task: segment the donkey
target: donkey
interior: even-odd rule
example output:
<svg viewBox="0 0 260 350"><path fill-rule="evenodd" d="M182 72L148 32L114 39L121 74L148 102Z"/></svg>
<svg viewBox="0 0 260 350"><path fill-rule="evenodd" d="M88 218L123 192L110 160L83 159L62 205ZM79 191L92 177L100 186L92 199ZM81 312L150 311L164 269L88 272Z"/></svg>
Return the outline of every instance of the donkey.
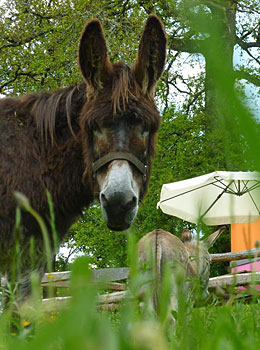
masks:
<svg viewBox="0 0 260 350"><path fill-rule="evenodd" d="M202 241L195 240L188 229L184 230L180 239L176 236L166 231L159 229L153 231L147 234L139 240L137 247L139 264L141 269L145 267L152 270L153 278L153 307L158 315L159 311L160 298L164 274L167 264L170 271L171 289L171 293L169 309L169 319L175 324L175 320L170 311L177 311L178 307L178 282L184 281L184 291L187 296L194 291L195 283L199 283L202 299L208 297L208 286L211 258L208 250L214 243L226 227L222 226L215 232Z"/></svg>
<svg viewBox="0 0 260 350"><path fill-rule="evenodd" d="M139 203L145 194L150 175L151 159L154 153L155 137L160 125L160 116L154 101L155 86L163 71L166 55L166 35L163 24L156 15L150 15L146 21L140 41L137 57L132 68L122 62L113 64L109 59L107 47L101 23L96 18L86 23L80 38L78 53L78 62L83 79L81 84L57 90L52 93L34 93L16 98L3 98L0 103L0 270L10 276L10 263L15 243L13 229L15 221L16 203L13 195L16 190L27 196L33 208L48 222L49 212L46 190L50 192L54 206L56 227L59 241L63 240L70 226L82 214L82 209L87 207L96 199L100 200L102 213L107 226L112 230L121 231L129 228L137 213ZM22 227L22 236L20 240L20 256L23 279L21 291L22 297L28 295L30 266L30 241L32 236L35 242L36 268L42 275L46 265L42 236L37 223L30 215L23 213L21 221ZM55 254L53 239L50 234L53 254Z"/></svg>

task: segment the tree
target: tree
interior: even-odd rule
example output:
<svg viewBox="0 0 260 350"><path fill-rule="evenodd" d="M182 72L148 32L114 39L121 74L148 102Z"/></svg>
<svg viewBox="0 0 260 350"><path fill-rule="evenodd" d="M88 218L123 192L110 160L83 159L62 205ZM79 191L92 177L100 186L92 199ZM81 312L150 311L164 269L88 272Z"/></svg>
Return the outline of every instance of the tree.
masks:
<svg viewBox="0 0 260 350"><path fill-rule="evenodd" d="M2 0L3 4L0 10L0 53L1 57L0 64L1 77L0 84L0 93L6 95L19 95L31 91L37 91L45 89L52 90L58 87L66 86L79 81L80 77L77 66L77 45L81 31L86 21L93 17L99 17L105 30L108 42L112 60L124 58L128 61L133 61L134 52L138 43L136 33L140 34L144 20L139 18L138 14L133 12L130 4L114 1L67 0L44 0L40 2L36 0ZM124 45L118 45L121 40Z"/></svg>
<svg viewBox="0 0 260 350"><path fill-rule="evenodd" d="M45 89L53 89L79 81L79 76L76 64L76 54L79 35L86 19L95 16L101 19L109 45L110 57L114 60L123 59L130 63L134 61L136 47L143 23L149 13L154 12L160 16L165 24L168 35L168 55L165 72L157 90L156 97L163 115L161 128L158 139L157 151L148 192L134 225L133 229L139 237L147 232L160 227L180 235L183 227L195 227L176 218L166 216L156 209L156 205L162 184L179 180L216 170L254 170L259 167L253 147L256 137L256 131L252 131L258 127L251 118L244 122L252 127L243 127L243 118L239 118L234 102L237 97L233 93L234 88L238 88L240 96L244 99L248 83L255 85L255 94L259 93L260 45L260 6L258 0L189 0L163 1L101 0L95 1L77 0L46 0L39 2L35 0L11 0L5 1L0 11L0 69L1 73L0 94L12 95ZM77 249L91 255L92 261L96 266L124 265L126 261L126 234L112 233L105 227L97 203L91 209L85 212L82 219L71 228L70 237L76 237L75 244ZM229 236L227 235L218 241L214 249L218 251L228 250ZM234 52L238 63L233 62Z"/></svg>

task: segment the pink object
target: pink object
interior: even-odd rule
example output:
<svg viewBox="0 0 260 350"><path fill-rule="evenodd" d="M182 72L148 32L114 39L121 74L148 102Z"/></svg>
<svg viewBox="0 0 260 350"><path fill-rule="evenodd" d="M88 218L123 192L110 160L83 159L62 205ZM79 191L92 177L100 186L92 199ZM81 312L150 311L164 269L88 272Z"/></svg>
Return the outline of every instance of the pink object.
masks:
<svg viewBox="0 0 260 350"><path fill-rule="evenodd" d="M244 264L242 265L237 266L231 269L231 273L235 274L236 273L248 272L253 271L260 271L260 260L257 260L259 261ZM256 289L260 291L260 285L258 285L257 284ZM243 291L245 288L241 286L242 287L240 287Z"/></svg>

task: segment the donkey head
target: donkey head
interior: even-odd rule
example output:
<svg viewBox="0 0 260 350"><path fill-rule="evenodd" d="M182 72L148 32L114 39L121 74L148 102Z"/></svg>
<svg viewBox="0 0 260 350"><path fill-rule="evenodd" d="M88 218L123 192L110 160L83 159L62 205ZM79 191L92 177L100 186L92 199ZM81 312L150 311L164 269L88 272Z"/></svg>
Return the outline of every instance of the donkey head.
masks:
<svg viewBox="0 0 260 350"><path fill-rule="evenodd" d="M103 215L109 228L115 230L123 230L128 228L135 217L138 209L138 204L146 190L150 172L151 158L154 152L154 139L160 123L160 117L153 98L155 86L163 71L166 53L166 36L162 23L155 15L151 15L146 22L139 46L138 54L134 66L130 67L123 63L113 64L109 61L106 43L100 22L96 19L89 22L83 30L79 46L78 62L86 84L86 91L87 99L80 116L80 123L84 156L86 168L84 178L92 187L94 195L99 198Z"/></svg>
<svg viewBox="0 0 260 350"><path fill-rule="evenodd" d="M220 235L227 227L223 226L218 229L218 230L211 234L205 239L201 241L195 240L189 230L184 230L181 236L181 240L185 247L188 254L187 275L198 280L201 290L201 296L205 299L208 295L208 283L209 279L211 258L208 249L213 245Z"/></svg>

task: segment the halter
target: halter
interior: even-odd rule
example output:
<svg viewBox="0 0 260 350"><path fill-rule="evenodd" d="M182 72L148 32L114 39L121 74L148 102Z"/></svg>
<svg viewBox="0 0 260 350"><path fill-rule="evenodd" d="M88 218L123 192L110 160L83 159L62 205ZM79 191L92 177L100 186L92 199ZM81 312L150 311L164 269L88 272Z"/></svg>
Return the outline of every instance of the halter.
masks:
<svg viewBox="0 0 260 350"><path fill-rule="evenodd" d="M126 160L130 162L132 164L140 171L143 176L145 182L147 175L147 165L146 165L140 161L137 157L130 153L126 152L111 152L106 155L93 162L93 170L94 174L102 167L107 164L114 160Z"/></svg>

